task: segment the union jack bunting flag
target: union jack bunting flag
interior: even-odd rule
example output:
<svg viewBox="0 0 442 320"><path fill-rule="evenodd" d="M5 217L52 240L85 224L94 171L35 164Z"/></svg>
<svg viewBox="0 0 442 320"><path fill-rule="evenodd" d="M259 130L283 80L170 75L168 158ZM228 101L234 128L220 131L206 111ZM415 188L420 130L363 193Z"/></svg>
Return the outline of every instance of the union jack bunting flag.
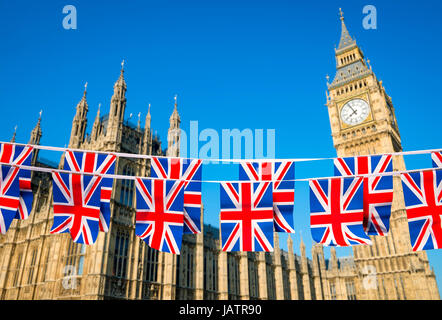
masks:
<svg viewBox="0 0 442 320"><path fill-rule="evenodd" d="M411 244L414 251L418 251L430 249L438 249L442 248L442 227L441 223L442 207L442 170L430 170L428 171L414 172L401 174L402 183L409 228Z"/></svg>
<svg viewBox="0 0 442 320"><path fill-rule="evenodd" d="M170 158L164 158L152 157L151 164L151 177L166 179L183 179L183 181L178 181L179 184L184 186L184 234L196 234L201 232L201 191L202 169L202 160L194 159Z"/></svg>
<svg viewBox="0 0 442 320"><path fill-rule="evenodd" d="M60 233L69 231L74 242L89 245L95 243L99 230L100 200L100 189L97 182L98 177L85 175L52 172L53 184L53 200L54 220L50 233Z"/></svg>
<svg viewBox="0 0 442 320"><path fill-rule="evenodd" d="M288 161L283 162L242 162L239 166L239 179L243 181L273 181L273 218L275 231L278 232L294 233L293 217L294 203L295 183L294 181L295 177L294 162Z"/></svg>
<svg viewBox="0 0 442 320"><path fill-rule="evenodd" d="M19 180L19 190L20 188L19 204L17 212L14 218L23 220L28 218L32 209L33 197L31 186L31 171L26 169L17 168L11 177ZM31 163L33 151L33 147L29 146L22 146L5 143L1 144L0 155L0 162L17 165L31 166Z"/></svg>
<svg viewBox="0 0 442 320"><path fill-rule="evenodd" d="M0 165L0 230L1 234L5 234L9 228L12 221L16 216L19 205L20 190L19 189L19 179L17 179L18 168L14 168L6 165Z"/></svg>
<svg viewBox="0 0 442 320"><path fill-rule="evenodd" d="M432 152L431 158L432 157L433 168L442 168L442 152Z"/></svg>
<svg viewBox="0 0 442 320"><path fill-rule="evenodd" d="M183 232L184 220L183 208L184 198L184 190L183 186L178 184L174 181L158 179L153 180L136 178L136 235L142 239L152 248L165 252L176 254L180 253Z"/></svg>
<svg viewBox="0 0 442 320"><path fill-rule="evenodd" d="M393 197L393 179L392 175L387 175L383 176L375 175L374 176L364 177L363 195L364 209L364 219L363 223L365 232L369 235L374 235L385 236L389 230L389 222L391 214L391 209ZM393 168L391 155L381 155L377 156L367 156L357 157L339 158L334 160L335 170L335 176L350 176L362 174L380 174L388 172L392 172Z"/></svg>
<svg viewBox="0 0 442 320"><path fill-rule="evenodd" d="M311 226L311 231L313 240L328 246L344 246L364 244L371 244L371 240L364 231L363 226L363 178L331 178L333 179L313 180L309 181L310 189L310 208L311 214L310 218Z"/></svg>
<svg viewBox="0 0 442 320"><path fill-rule="evenodd" d="M80 172L104 174L115 174L115 166L116 156L112 154L99 154L91 152L80 152L66 151L65 156L64 169L76 172ZM99 225L100 231L107 232L109 228L110 218L111 214L110 207L110 201L113 183L113 179L111 178L97 176L96 182L100 190L100 216Z"/></svg>
<svg viewBox="0 0 442 320"><path fill-rule="evenodd" d="M273 213L272 182L246 182L236 183L222 182L220 190L221 209L220 216L222 247L222 251L264 251L269 252L273 251Z"/></svg>

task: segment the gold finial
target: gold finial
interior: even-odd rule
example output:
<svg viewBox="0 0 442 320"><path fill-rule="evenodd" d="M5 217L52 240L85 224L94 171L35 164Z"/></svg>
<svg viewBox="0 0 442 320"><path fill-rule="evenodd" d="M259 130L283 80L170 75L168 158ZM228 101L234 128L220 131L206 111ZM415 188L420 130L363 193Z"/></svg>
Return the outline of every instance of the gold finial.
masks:
<svg viewBox="0 0 442 320"><path fill-rule="evenodd" d="M101 108L101 103L99 103L98 106L98 110L102 109Z"/></svg>
<svg viewBox="0 0 442 320"><path fill-rule="evenodd" d="M141 123L140 116L141 118L141 112L140 113L139 111L138 116L137 128L139 131Z"/></svg>
<svg viewBox="0 0 442 320"><path fill-rule="evenodd" d="M340 9L342 8L339 8L340 18L343 22L344 18L344 15L342 10Z"/></svg>
<svg viewBox="0 0 442 320"><path fill-rule="evenodd" d="M175 105L175 111L177 108L177 94L175 94L174 98L175 102L174 107Z"/></svg>
<svg viewBox="0 0 442 320"><path fill-rule="evenodd" d="M328 83L330 78L328 74L326 76L327 83Z"/></svg>
<svg viewBox="0 0 442 320"><path fill-rule="evenodd" d="M39 113L39 122L41 119L43 110L41 109Z"/></svg>
<svg viewBox="0 0 442 320"><path fill-rule="evenodd" d="M85 98L87 91L88 82L85 82L84 89L84 93L83 98Z"/></svg>
<svg viewBox="0 0 442 320"><path fill-rule="evenodd" d="M148 105L148 114L150 114L151 104L150 102Z"/></svg>
<svg viewBox="0 0 442 320"><path fill-rule="evenodd" d="M121 63L121 70L125 70L124 69L125 60L123 59Z"/></svg>
<svg viewBox="0 0 442 320"><path fill-rule="evenodd" d="M370 62L369 58L368 60L367 58L367 63L371 71L372 68Z"/></svg>

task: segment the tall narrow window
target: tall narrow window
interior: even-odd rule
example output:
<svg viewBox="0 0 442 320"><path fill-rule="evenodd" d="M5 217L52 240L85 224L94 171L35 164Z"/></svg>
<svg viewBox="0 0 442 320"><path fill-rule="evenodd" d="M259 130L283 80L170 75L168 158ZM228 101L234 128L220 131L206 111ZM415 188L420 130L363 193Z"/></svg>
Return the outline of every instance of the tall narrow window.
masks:
<svg viewBox="0 0 442 320"><path fill-rule="evenodd" d="M86 245L84 244L76 243L69 241L68 249L65 266L64 275L69 275L73 276L78 275L83 275L84 262L86 250Z"/></svg>
<svg viewBox="0 0 442 320"><path fill-rule="evenodd" d="M52 247L48 246L45 259L43 272L43 276L42 280L45 281L48 279L49 261L50 256L51 248Z"/></svg>
<svg viewBox="0 0 442 320"><path fill-rule="evenodd" d="M153 282L157 282L158 262L158 251L153 249L149 247L147 247L145 255L145 280L148 281Z"/></svg>
<svg viewBox="0 0 442 320"><path fill-rule="evenodd" d="M30 264L28 272L28 277L27 284L31 284L33 279L34 272L36 260L37 254L37 249L34 249L32 252Z"/></svg>
<svg viewBox="0 0 442 320"><path fill-rule="evenodd" d="M135 181L130 179L126 179L128 180L122 180L121 185L120 199L120 203L127 206L131 207L133 203L134 189ZM132 176L136 175L135 174L134 169L130 166L128 165L124 167L123 171L123 175Z"/></svg>
<svg viewBox="0 0 442 320"><path fill-rule="evenodd" d="M22 261L22 254L21 252L18 256L17 261L14 272L13 283L13 287L16 287L18 283L19 273L20 275L20 269Z"/></svg>
<svg viewBox="0 0 442 320"><path fill-rule="evenodd" d="M335 300L337 299L336 290L335 283L331 282L330 285L330 292L331 300Z"/></svg>
<svg viewBox="0 0 442 320"><path fill-rule="evenodd" d="M126 278L127 274L127 262L129 239L128 233L126 232L117 231L116 237L115 239L114 254L113 271L113 275L120 278Z"/></svg>

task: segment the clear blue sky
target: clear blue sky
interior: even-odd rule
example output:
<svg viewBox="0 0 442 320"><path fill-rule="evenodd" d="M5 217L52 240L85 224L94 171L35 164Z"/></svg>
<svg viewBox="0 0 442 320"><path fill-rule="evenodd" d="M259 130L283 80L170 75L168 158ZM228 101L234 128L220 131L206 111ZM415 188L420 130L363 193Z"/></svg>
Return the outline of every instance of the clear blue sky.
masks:
<svg viewBox="0 0 442 320"><path fill-rule="evenodd" d="M0 127L0 140L9 140L17 124L17 142L27 142L38 117L38 112L43 108L43 145L62 146L68 143L75 107L82 95L84 83L88 80L89 129L100 101L104 114L108 110L114 82L118 79L121 60L126 59L125 76L128 87L126 117L141 112L144 121L148 103L152 103L152 125L165 143L169 117L173 108L173 96L177 93L183 129L188 130L190 120L198 120L200 129L213 128L221 135L221 129L276 129L276 156L282 158L335 156L325 102L326 73L333 77L335 69L334 46L338 44L340 35L339 6L343 9L347 27L371 63L378 78L382 80L395 105L404 151L442 147L440 121L442 114L440 92L442 68L441 49L442 22L440 16L442 5L441 1L295 1L291 0L259 1L202 0L172 1L4 1L0 2L0 93L3 123ZM301 232L308 249L312 244L309 227L308 184L301 182L296 184L295 226L297 233L294 238L297 254ZM218 226L219 194L218 186L205 184L203 197L206 208L205 222ZM297 178L332 175L332 162L300 163L296 169ZM236 179L235 169L211 165L204 168L205 179ZM377 30L365 30L362 26L362 9L367 3L377 7ZM77 30L65 30L62 26L63 17L62 8L69 4L75 5L78 15ZM442 252L434 249L427 253L438 277L438 283L442 283ZM428 157L406 157L407 168L425 168L431 165ZM60 154L43 153L45 157L58 161ZM338 249L338 255L348 255L351 249ZM281 244L284 248L286 237L281 236Z"/></svg>

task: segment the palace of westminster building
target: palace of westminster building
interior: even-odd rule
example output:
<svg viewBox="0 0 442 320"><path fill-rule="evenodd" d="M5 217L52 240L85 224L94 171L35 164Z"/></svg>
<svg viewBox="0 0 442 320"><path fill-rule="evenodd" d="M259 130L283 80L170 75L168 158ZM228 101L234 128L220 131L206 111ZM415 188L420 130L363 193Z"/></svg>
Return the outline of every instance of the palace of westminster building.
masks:
<svg viewBox="0 0 442 320"><path fill-rule="evenodd" d="M305 246L301 239L300 255L295 254L291 237L287 237L287 251L280 250L278 234L274 234L275 248L273 253L236 252L227 253L220 250L219 229L204 224L201 234L184 236L180 256L161 252L150 248L135 235L134 180L115 180L111 201L112 216L108 233L100 232L95 244L90 246L74 243L69 234L49 234L53 219L51 176L45 173L33 172L32 187L34 194L33 211L27 220L15 220L6 234L0 236L0 299L157 299L310 299L314 300L395 299L440 299L435 275L429 264L425 251L413 252L410 245L407 220L399 177L394 177L394 198L389 233L386 237L372 236L373 246L353 246L353 256L337 258L335 250L331 248L330 259L325 259L323 247L317 243L312 247L311 258L307 258ZM392 102L353 38L349 34L341 14L341 35L339 46L335 49L336 75L328 87L326 104L329 115L333 140L338 156L397 152L402 150L399 131ZM144 129L124 120L126 85L123 68L115 84L109 112L102 117L98 111L90 134L86 134L88 105L85 92L76 109L68 148L152 155L178 156L180 118L176 104L170 119L167 151L163 153L158 135L152 134L150 109L147 114ZM146 160L118 158L115 173L126 175L149 176L151 164ZM343 117L340 111L346 103L354 99L363 100L368 107L365 116L354 123ZM32 131L29 143L38 145L42 136L40 115L37 125ZM55 167L40 157L37 150L32 159L34 166ZM394 160L394 170L406 169L402 157L396 156ZM59 166L63 165L63 156Z"/></svg>

